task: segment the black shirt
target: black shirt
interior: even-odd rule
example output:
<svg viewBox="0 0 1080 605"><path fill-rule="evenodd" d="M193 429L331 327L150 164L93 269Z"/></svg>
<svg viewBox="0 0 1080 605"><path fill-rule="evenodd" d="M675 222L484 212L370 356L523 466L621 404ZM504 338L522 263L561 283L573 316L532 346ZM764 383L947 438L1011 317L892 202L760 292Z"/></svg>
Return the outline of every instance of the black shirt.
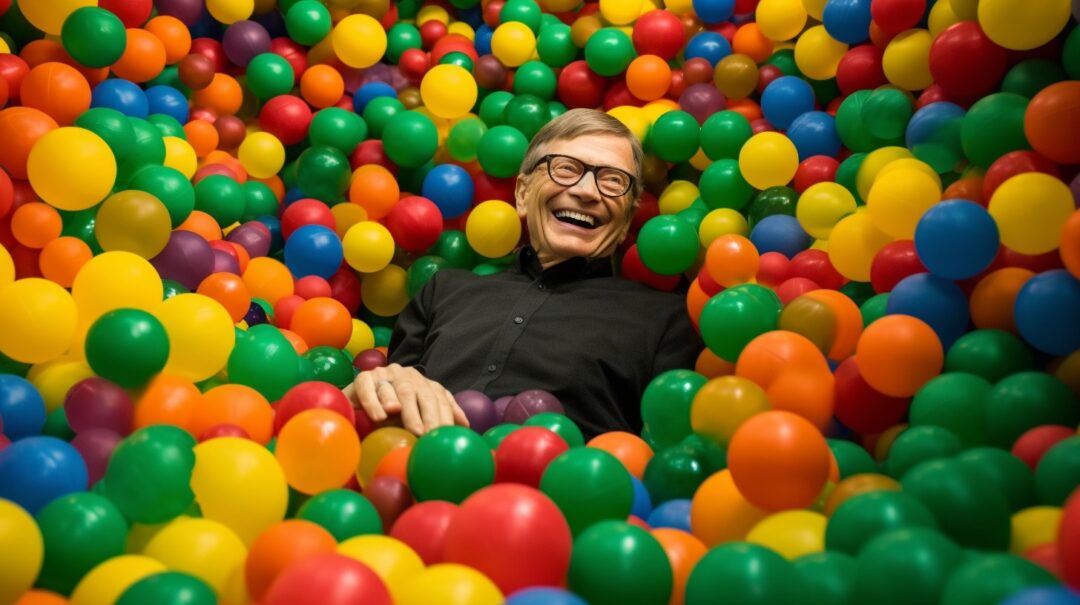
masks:
<svg viewBox="0 0 1080 605"><path fill-rule="evenodd" d="M690 320L682 295L654 290L633 281L613 276L612 258L573 258L543 270L535 251L527 245L519 250L511 270L483 277L464 270L446 269L436 273L399 316L389 345L391 362L415 367L453 392L475 388L493 399L531 389L543 389L555 394L587 437L614 430L641 432L640 399L645 388L658 373L677 368L692 368L703 345Z"/></svg>

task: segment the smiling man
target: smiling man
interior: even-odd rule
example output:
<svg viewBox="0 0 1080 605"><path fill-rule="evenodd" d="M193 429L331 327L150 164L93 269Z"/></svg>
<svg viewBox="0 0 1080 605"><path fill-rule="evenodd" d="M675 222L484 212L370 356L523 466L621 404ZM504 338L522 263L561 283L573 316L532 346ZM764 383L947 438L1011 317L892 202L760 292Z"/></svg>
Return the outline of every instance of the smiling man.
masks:
<svg viewBox="0 0 1080 605"><path fill-rule="evenodd" d="M513 267L505 272L483 277L461 270L438 271L399 317L390 344L390 366L361 373L346 392L377 423L399 413L404 427L418 434L442 425L467 422L450 393L473 388L493 398L538 388L554 393L587 437L611 430L641 432L640 396L652 378L668 369L692 367L702 346L679 295L652 290L636 282L614 277L614 252L627 235L641 192L642 148L635 136L618 120L597 110L575 109L555 119L539 131L526 152L515 190L517 213L527 221L530 244L517 250Z"/></svg>

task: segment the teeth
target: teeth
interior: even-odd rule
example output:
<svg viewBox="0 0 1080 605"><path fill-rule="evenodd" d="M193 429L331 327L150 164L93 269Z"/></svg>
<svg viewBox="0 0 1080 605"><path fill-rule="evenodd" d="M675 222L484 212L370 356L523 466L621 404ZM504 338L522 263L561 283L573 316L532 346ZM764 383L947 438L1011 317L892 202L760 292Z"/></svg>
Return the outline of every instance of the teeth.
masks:
<svg viewBox="0 0 1080 605"><path fill-rule="evenodd" d="M553 214L558 218L569 218L585 222L591 226L595 226L596 220L591 216L581 213L568 210L559 210Z"/></svg>

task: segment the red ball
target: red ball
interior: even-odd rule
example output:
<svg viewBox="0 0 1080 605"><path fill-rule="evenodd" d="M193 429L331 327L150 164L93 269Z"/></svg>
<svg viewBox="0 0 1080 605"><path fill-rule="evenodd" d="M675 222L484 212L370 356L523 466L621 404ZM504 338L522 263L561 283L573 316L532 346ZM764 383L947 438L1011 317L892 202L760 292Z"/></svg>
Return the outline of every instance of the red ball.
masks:
<svg viewBox="0 0 1080 605"><path fill-rule="evenodd" d="M973 100L986 95L995 90L1007 68L1007 51L990 40L975 21L963 21L948 27L935 38L929 51L929 68L934 80L947 95L960 99Z"/></svg>
<svg viewBox="0 0 1080 605"><path fill-rule="evenodd" d="M697 275L697 280L699 285L704 293L711 297L725 289L722 285L715 281L714 279L708 271L706 267L703 266L699 271Z"/></svg>
<svg viewBox="0 0 1080 605"><path fill-rule="evenodd" d="M496 472L494 483L518 483L537 488L544 472L550 462L556 457L570 448L565 440L550 430L542 427L524 427L511 433L500 443L495 453Z"/></svg>
<svg viewBox="0 0 1080 605"><path fill-rule="evenodd" d="M386 355L378 349L368 349L363 351L358 352L353 361L354 367L361 371L368 371L380 367L385 367L388 363Z"/></svg>
<svg viewBox="0 0 1080 605"><path fill-rule="evenodd" d="M423 48L428 50L432 49L437 42L442 38L447 35L448 30L447 25L436 19L431 19L419 26Z"/></svg>
<svg viewBox="0 0 1080 605"><path fill-rule="evenodd" d="M903 278L928 271L918 257L913 240L898 240L888 244L879 250L871 263L871 285L876 293L890 292Z"/></svg>
<svg viewBox="0 0 1080 605"><path fill-rule="evenodd" d="M801 194L812 185L823 182L835 182L835 175L840 163L834 158L822 155L817 155L808 158L799 164L793 182L794 189Z"/></svg>
<svg viewBox="0 0 1080 605"><path fill-rule="evenodd" d="M1062 574L1065 582L1073 589L1080 589L1080 489L1076 489L1069 497L1062 509L1063 514L1059 528L1057 541Z"/></svg>
<svg viewBox="0 0 1080 605"><path fill-rule="evenodd" d="M1028 150L1021 150L1008 153L1000 157L991 164L983 178L983 198L988 201L999 186L1014 175L1030 172L1040 172L1060 179L1061 175L1057 165L1037 152Z"/></svg>
<svg viewBox="0 0 1080 605"><path fill-rule="evenodd" d="M277 54L287 60L293 69L294 75L294 81L298 82L303 73L307 70L308 64L306 52L305 48L289 38L280 37L272 39L270 47L270 52Z"/></svg>
<svg viewBox="0 0 1080 605"><path fill-rule="evenodd" d="M346 266L344 266L330 278L329 282L331 289L331 297L338 301L349 311L351 315L355 315L359 309L361 302L361 284L360 280L352 270Z"/></svg>
<svg viewBox="0 0 1080 605"><path fill-rule="evenodd" d="M279 95L266 102L259 113L259 125L266 131L275 136L285 145L294 145L300 142L307 136L310 123L313 117L312 111L306 102L298 97L290 95Z"/></svg>
<svg viewBox="0 0 1080 605"><path fill-rule="evenodd" d="M659 210L658 201L655 195L647 191L644 191L639 201L638 207L632 218L629 233L633 234L637 234L645 223L652 218L659 215Z"/></svg>
<svg viewBox="0 0 1080 605"><path fill-rule="evenodd" d="M1069 427L1057 425L1045 425L1032 428L1021 435L1011 448L1011 453L1026 464L1034 471L1043 455L1056 444L1065 439L1075 436L1077 432Z"/></svg>
<svg viewBox="0 0 1080 605"><path fill-rule="evenodd" d="M510 202L514 199L514 190L516 183L516 177L510 177L506 178L494 177L484 172L479 172L474 177L474 196L473 200L474 204L490 200L499 200Z"/></svg>
<svg viewBox="0 0 1080 605"><path fill-rule="evenodd" d="M641 259L636 243L628 249L622 260L621 267L621 275L625 278L642 283L654 289L671 292L676 288L680 280L680 275L660 275L647 268Z"/></svg>
<svg viewBox="0 0 1080 605"><path fill-rule="evenodd" d="M274 325L279 328L288 329L291 325L291 320L296 311L306 300L298 295L294 295L283 296L274 303Z"/></svg>
<svg viewBox="0 0 1080 605"><path fill-rule="evenodd" d="M436 41L430 52L430 60L432 64L438 64L445 55L454 52L459 52L468 56L475 62L478 60L479 56L473 43L463 36L456 34L451 34L443 37Z"/></svg>
<svg viewBox="0 0 1080 605"><path fill-rule="evenodd" d="M367 566L352 558L335 553L323 553L306 558L286 568L273 582L264 601L264 605L347 605L357 603L368 605L392 605L393 601L386 586L379 576Z"/></svg>
<svg viewBox="0 0 1080 605"><path fill-rule="evenodd" d="M802 295L815 290L821 289L821 286L812 280L802 277L790 277L781 284L775 290L782 303L786 304Z"/></svg>
<svg viewBox="0 0 1080 605"><path fill-rule="evenodd" d="M506 3L502 0L492 0L486 3L483 8L483 17L484 23L493 29L497 27L501 24L500 14Z"/></svg>
<svg viewBox="0 0 1080 605"><path fill-rule="evenodd" d="M606 91L603 103L603 107L606 112L616 107L625 106L643 107L646 102L634 96L630 91L625 81L617 80Z"/></svg>
<svg viewBox="0 0 1080 605"><path fill-rule="evenodd" d="M396 176L398 168L386 155L384 150L382 141L378 139L371 139L362 142L354 149L349 158L350 166L354 171L361 166L371 164L376 164L382 166Z"/></svg>
<svg viewBox="0 0 1080 605"><path fill-rule="evenodd" d="M7 83L8 95L10 100L18 100L20 96L21 85L24 77L29 73L29 65L21 58L17 55L11 54L0 54L0 78L4 79Z"/></svg>
<svg viewBox="0 0 1080 605"><path fill-rule="evenodd" d="M396 477L390 476L379 476L373 478L366 486L363 491L364 495L371 501L379 515L384 529L393 527L399 517L414 505L414 500L411 492L406 484ZM370 429L361 430L360 426L363 419L367 419L366 414L359 414L357 423L359 436L363 437L370 433ZM369 419L366 426L370 426Z"/></svg>
<svg viewBox="0 0 1080 605"><path fill-rule="evenodd" d="M198 442L203 442L220 437L235 437L245 439L250 439L250 436L245 429L235 424L229 423L220 423L212 426L201 433L198 438Z"/></svg>
<svg viewBox="0 0 1080 605"><path fill-rule="evenodd" d="M759 284L773 288L777 287L788 279L790 270L790 260L783 254L779 252L768 252L760 256L759 268L756 279Z"/></svg>
<svg viewBox="0 0 1080 605"><path fill-rule="evenodd" d="M768 64L760 66L759 70L758 81L756 87L757 94L760 94L775 80L783 76L783 72L775 65Z"/></svg>
<svg viewBox="0 0 1080 605"><path fill-rule="evenodd" d="M4 169L0 167L0 219L5 218L11 210L14 203L14 187L11 179Z"/></svg>
<svg viewBox="0 0 1080 605"><path fill-rule="evenodd" d="M670 11L664 10L652 10L639 17L634 25L632 35L633 44L639 55L649 54L656 55L666 60L673 59L682 48L686 40L686 34L680 19Z"/></svg>
<svg viewBox="0 0 1080 605"><path fill-rule="evenodd" d="M883 69L883 50L871 44L853 47L845 53L838 65L836 77L837 84L843 94L848 95L859 90L871 90L883 85L887 82Z"/></svg>
<svg viewBox="0 0 1080 605"><path fill-rule="evenodd" d="M872 388L861 375L854 355L843 361L834 373L835 383L835 416L843 425L860 434L867 435L881 432L899 423L906 416L910 403L910 398L898 398L885 395Z"/></svg>
<svg viewBox="0 0 1080 605"><path fill-rule="evenodd" d="M883 32L895 35L917 26L925 14L926 8L926 0L871 0L871 13L873 21Z"/></svg>
<svg viewBox="0 0 1080 605"><path fill-rule="evenodd" d="M916 110L920 109L928 105L933 103L946 101L955 102L954 100L948 97L940 85L935 83L923 91L918 97L916 101ZM967 105L964 103L957 103L963 105Z"/></svg>
<svg viewBox="0 0 1080 605"><path fill-rule="evenodd" d="M835 268L830 261L827 253L821 250L809 249L798 253L793 257L789 266L789 278L801 277L809 279L825 289L838 290L844 283L844 278Z"/></svg>
<svg viewBox="0 0 1080 605"><path fill-rule="evenodd" d="M235 116L223 116L214 120L214 126L219 136L218 149L225 150L231 150L237 148L243 141L246 136L246 126L243 120Z"/></svg>
<svg viewBox="0 0 1080 605"><path fill-rule="evenodd" d="M355 412L349 400L341 390L329 383L318 381L309 381L297 384L287 391L275 406L275 415L274 426L275 434L293 417L303 411L315 409L326 409L336 412L346 418L351 423L355 423Z"/></svg>
<svg viewBox="0 0 1080 605"><path fill-rule="evenodd" d="M200 54L212 61L214 67L214 71L220 72L224 72L230 64L225 54L222 43L215 39L202 37L193 39L191 45L189 52L195 54Z"/></svg>
<svg viewBox="0 0 1080 605"><path fill-rule="evenodd" d="M714 79L714 67L708 60L700 57L696 57L686 61L683 65L683 71L687 86L700 83L711 83Z"/></svg>
<svg viewBox="0 0 1080 605"><path fill-rule="evenodd" d="M403 76L412 82L418 83L430 67L430 59L427 53L421 49L411 48L404 51L399 58L398 67Z"/></svg>
<svg viewBox="0 0 1080 605"><path fill-rule="evenodd" d="M332 297L332 290L328 281L320 276L310 275L301 278L295 282L294 293L300 296L306 300L318 297Z"/></svg>
<svg viewBox="0 0 1080 605"><path fill-rule="evenodd" d="M1014 267L1027 269L1036 273L1063 268L1062 258L1057 250L1037 255L1026 255L1002 246L999 251L999 255L995 260L996 265L999 261L1002 267Z"/></svg>
<svg viewBox="0 0 1080 605"><path fill-rule="evenodd" d="M399 516L393 525L389 535L407 544L419 555L426 565L432 565L443 562L444 545L448 529L452 520L459 510L457 505L443 501L433 500L415 504Z"/></svg>
<svg viewBox="0 0 1080 605"><path fill-rule="evenodd" d="M483 488L465 500L451 521L446 535L444 561L463 564L476 569L494 581L506 595L528 586L559 586L565 581L573 542L568 524L559 508L544 494L535 488L512 484L501 484Z"/></svg>
<svg viewBox="0 0 1080 605"><path fill-rule="evenodd" d="M435 203L421 196L408 196L398 201L386 217L386 225L398 246L406 251L419 253L429 248L437 242L443 230L443 220L441 212Z"/></svg>
<svg viewBox="0 0 1080 605"><path fill-rule="evenodd" d="M332 230L336 230L336 221L329 207L321 201L313 199L301 199L290 204L281 215L281 230L283 238L288 239L294 231L306 225L322 225Z"/></svg>
<svg viewBox="0 0 1080 605"><path fill-rule="evenodd" d="M126 28L136 28L142 26L149 19L153 6L152 0L100 0L98 6L113 13L119 18Z"/></svg>
<svg viewBox="0 0 1080 605"><path fill-rule="evenodd" d="M601 105L607 86L607 79L590 70L585 60L579 60L570 63L561 70L557 83L558 96L568 108L594 108Z"/></svg>

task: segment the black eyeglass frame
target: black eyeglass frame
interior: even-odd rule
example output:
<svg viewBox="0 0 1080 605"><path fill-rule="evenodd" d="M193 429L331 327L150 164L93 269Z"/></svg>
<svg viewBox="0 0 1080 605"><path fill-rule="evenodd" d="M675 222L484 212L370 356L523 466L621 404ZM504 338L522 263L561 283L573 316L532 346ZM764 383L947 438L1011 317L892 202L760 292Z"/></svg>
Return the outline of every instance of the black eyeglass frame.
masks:
<svg viewBox="0 0 1080 605"><path fill-rule="evenodd" d="M619 198L630 192L636 184L636 177L625 170L611 166L589 164L575 157L563 154L547 154L538 159L529 172L535 171L541 164L546 163L549 178L555 183L565 187L571 187L577 185L588 173L592 172L598 192L603 196L609 198ZM585 168L576 181L568 184L563 180L556 179L552 173L551 162L555 158L565 158L576 162ZM615 195L606 194L601 190L598 171L603 169L611 170L624 174L628 180L628 185L622 193Z"/></svg>

